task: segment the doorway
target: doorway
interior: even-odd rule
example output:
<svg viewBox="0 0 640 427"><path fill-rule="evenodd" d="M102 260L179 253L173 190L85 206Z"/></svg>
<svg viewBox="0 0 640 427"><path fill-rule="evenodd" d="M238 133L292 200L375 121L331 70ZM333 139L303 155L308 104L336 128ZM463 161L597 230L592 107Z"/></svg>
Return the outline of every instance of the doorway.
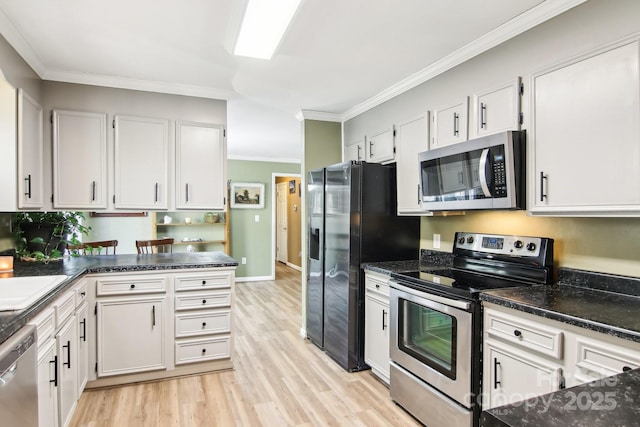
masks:
<svg viewBox="0 0 640 427"><path fill-rule="evenodd" d="M272 207L273 229L272 235L273 239L273 275L275 279L276 269L276 264L280 263L302 272L302 212L301 205L302 199L301 178L299 174L283 174L273 173Z"/></svg>

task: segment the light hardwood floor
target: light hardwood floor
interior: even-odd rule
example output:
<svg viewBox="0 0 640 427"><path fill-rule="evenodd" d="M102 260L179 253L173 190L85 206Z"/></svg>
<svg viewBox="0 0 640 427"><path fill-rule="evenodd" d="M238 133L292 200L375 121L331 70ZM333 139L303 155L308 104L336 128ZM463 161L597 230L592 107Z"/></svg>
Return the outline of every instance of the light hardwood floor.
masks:
<svg viewBox="0 0 640 427"><path fill-rule="evenodd" d="M353 373L346 372L308 340L304 340L298 335L301 324L301 294L300 273L279 263L275 281L236 283L235 306L235 343L234 370L153 382L95 390L88 390L83 393L70 426L185 426L418 426L417 422L390 400L387 388L368 371Z"/></svg>

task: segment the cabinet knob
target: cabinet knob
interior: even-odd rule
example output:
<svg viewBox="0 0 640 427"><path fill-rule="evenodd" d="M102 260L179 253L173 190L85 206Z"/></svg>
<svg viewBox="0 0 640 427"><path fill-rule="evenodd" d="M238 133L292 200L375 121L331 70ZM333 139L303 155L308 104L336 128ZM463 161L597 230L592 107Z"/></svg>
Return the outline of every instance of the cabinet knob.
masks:
<svg viewBox="0 0 640 427"><path fill-rule="evenodd" d="M632 370L632 368L628 366L623 366L622 371L625 372Z"/></svg>
<svg viewBox="0 0 640 427"><path fill-rule="evenodd" d="M516 337L521 337L522 335L521 331L520 331L516 329L517 330L513 330L515 331L513 332Z"/></svg>
<svg viewBox="0 0 640 427"><path fill-rule="evenodd" d="M202 280L202 285L205 285L206 284L206 280Z"/></svg>
<svg viewBox="0 0 640 427"><path fill-rule="evenodd" d="M203 348L202 350L202 354L205 354L206 352L206 348Z"/></svg>
<svg viewBox="0 0 640 427"><path fill-rule="evenodd" d="M203 299L202 302L202 304L206 304L207 300L205 299Z"/></svg>
<svg viewBox="0 0 640 427"><path fill-rule="evenodd" d="M206 326L206 322L203 322L202 325L203 328L207 327Z"/></svg>
<svg viewBox="0 0 640 427"><path fill-rule="evenodd" d="M134 289L135 288L135 284L131 284L130 287L130 289Z"/></svg>

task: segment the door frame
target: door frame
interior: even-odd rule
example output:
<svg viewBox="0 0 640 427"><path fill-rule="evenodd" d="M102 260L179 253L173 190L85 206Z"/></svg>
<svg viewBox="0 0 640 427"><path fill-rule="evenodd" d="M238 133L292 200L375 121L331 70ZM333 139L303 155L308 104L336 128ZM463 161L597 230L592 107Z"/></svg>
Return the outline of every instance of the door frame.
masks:
<svg viewBox="0 0 640 427"><path fill-rule="evenodd" d="M275 238L276 242L275 257L276 262L283 262L287 265L289 263L288 250L288 214L287 210L288 206L288 199L286 195L288 194L288 182L281 182L276 184L276 200L275 198L276 206L276 231ZM278 193L282 187L284 188L285 200L285 208L283 216L286 221L285 226L285 237L281 242L279 238L280 234L279 223L282 218L280 218L280 214L278 208L278 203L281 203L278 199ZM280 253L278 248L283 248L284 250L280 249ZM281 259L284 258L284 261Z"/></svg>
<svg viewBox="0 0 640 427"><path fill-rule="evenodd" d="M270 259L272 260L271 269L271 280L275 280L276 244L277 223L276 218L277 210L276 212L277 206L276 178L289 177L302 179L301 174L273 172L271 180L271 210L272 208L271 217L272 221L271 236L272 242L271 255ZM288 266L300 271L302 271L301 268L290 263L287 263ZM301 230L306 230L306 227L302 227ZM303 222L306 219L302 219ZM302 236L303 240L304 236Z"/></svg>

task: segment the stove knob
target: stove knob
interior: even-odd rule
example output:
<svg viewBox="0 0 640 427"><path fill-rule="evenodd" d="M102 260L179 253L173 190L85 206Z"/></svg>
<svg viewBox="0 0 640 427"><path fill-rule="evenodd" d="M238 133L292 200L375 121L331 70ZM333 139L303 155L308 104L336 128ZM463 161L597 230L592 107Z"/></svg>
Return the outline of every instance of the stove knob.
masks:
<svg viewBox="0 0 640 427"><path fill-rule="evenodd" d="M526 245L527 250L532 252L536 250L536 244L532 242L531 242Z"/></svg>
<svg viewBox="0 0 640 427"><path fill-rule="evenodd" d="M516 240L514 243L514 247L517 249L521 249L523 246L523 242L520 240Z"/></svg>
<svg viewBox="0 0 640 427"><path fill-rule="evenodd" d="M462 245L463 244L465 243L465 238L463 237L459 237L458 240L458 244Z"/></svg>
<svg viewBox="0 0 640 427"><path fill-rule="evenodd" d="M466 241L468 244L472 244L474 241L474 237L472 236L468 236L470 237L467 237Z"/></svg>

